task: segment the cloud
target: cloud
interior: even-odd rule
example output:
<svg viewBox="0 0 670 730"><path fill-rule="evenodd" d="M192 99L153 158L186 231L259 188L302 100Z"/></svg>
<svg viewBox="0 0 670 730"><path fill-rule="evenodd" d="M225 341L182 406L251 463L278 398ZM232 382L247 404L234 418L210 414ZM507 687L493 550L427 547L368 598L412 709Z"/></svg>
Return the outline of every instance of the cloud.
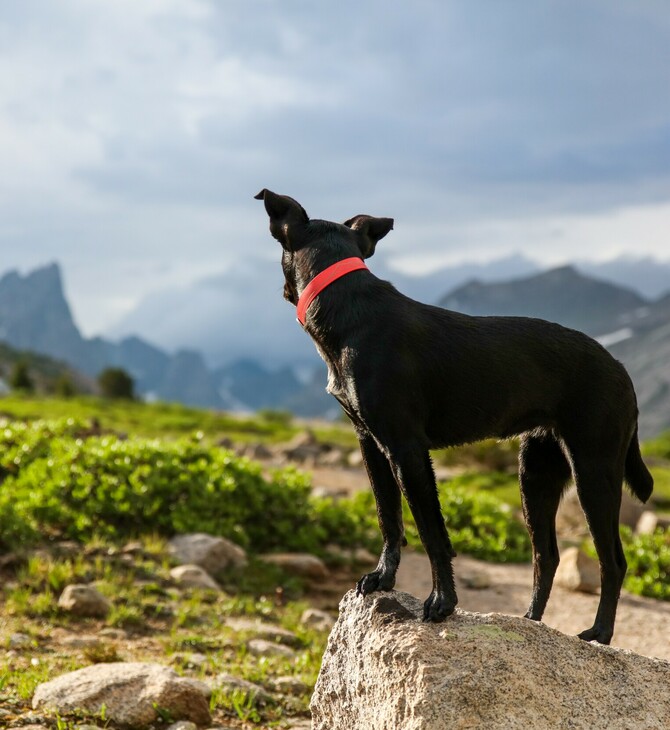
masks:
<svg viewBox="0 0 670 730"><path fill-rule="evenodd" d="M396 217L398 230L386 253L398 257L410 250L427 260L489 255L538 248L528 237L545 237L564 219L615 216L621 208L647 210L670 200L670 17L663 2L514 2L477 4L420 0L410 5L345 0L337 4L232 0L127 0L42 2L28 0L3 6L0 16L0 62L7 71L0 79L0 244L5 264L27 267L55 258L63 262L75 308L89 331L99 328L148 291L224 269L245 256L272 257L264 221L250 197L262 186L297 196L312 215L338 220L363 211ZM612 248L597 225L591 247L595 253Z"/></svg>

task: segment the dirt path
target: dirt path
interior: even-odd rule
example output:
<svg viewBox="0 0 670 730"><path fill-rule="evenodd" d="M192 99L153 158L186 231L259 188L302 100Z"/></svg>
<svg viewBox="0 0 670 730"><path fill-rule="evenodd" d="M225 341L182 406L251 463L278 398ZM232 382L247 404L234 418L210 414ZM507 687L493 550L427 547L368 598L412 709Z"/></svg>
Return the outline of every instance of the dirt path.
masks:
<svg viewBox="0 0 670 730"><path fill-rule="evenodd" d="M532 585L532 568L528 565L501 565L481 562L465 556L459 556L454 562L460 608L481 613L497 612L522 616L527 609ZM613 646L629 649L643 655L670 660L670 603L636 596L623 592L619 604ZM596 612L599 596L573 592L554 586L544 618L546 624L568 634L574 634L591 626ZM401 561L396 588L423 599L428 596L432 587L429 563L426 555L406 550ZM490 587L482 589L468 589L459 577L476 572L488 574Z"/></svg>

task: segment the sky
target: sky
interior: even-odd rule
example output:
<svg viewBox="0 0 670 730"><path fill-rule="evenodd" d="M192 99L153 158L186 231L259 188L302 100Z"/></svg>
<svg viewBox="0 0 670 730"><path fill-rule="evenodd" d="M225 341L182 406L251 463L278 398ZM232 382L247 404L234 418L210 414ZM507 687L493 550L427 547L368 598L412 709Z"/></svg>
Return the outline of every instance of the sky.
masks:
<svg viewBox="0 0 670 730"><path fill-rule="evenodd" d="M518 251L546 265L584 258L603 260L623 254L670 259L670 15L664 0L546 0L415 1L345 0L335 3L292 0L23 0L0 5L0 273L16 267L23 272L55 260L61 264L75 317L86 334L104 332L150 293L221 273L241 260L279 260L278 245L269 237L265 213L253 195L265 187L298 199L313 217L343 221L358 213L395 217L395 229L377 249L388 263L408 272L426 272L449 263L491 259Z"/></svg>

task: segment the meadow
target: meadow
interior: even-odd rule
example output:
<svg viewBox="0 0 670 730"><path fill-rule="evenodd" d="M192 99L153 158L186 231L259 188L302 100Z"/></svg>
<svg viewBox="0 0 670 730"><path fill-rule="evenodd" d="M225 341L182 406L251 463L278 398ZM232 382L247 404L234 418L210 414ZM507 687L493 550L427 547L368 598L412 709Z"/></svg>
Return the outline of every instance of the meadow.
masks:
<svg viewBox="0 0 670 730"><path fill-rule="evenodd" d="M63 399L13 396L0 399L0 569L2 576L0 627L9 659L0 669L0 707L8 707L11 719L24 717L36 684L65 671L96 662L124 659L163 661L202 679L222 671L270 689L278 678L293 677L298 688L289 698L280 694L262 701L245 690L218 689L210 701L214 717L232 727L287 727L305 717L328 631L304 626L299 619L305 608L318 602L319 590L302 578L263 561L262 554L287 551L312 553L327 564L334 593L345 591L362 571L357 552L375 552L381 547L373 499L369 490L338 499L313 495L309 474L289 465L274 469L238 454L237 446L252 443L276 444L290 440L306 426L284 413L267 412L246 418L166 404L147 404L82 397ZM456 551L489 561L529 562L530 544L522 522L515 470L517 444L491 442L434 453L435 464L452 469L454 475L439 487L441 505ZM200 531L230 539L246 550L250 561L245 569L231 569L222 580L222 593L176 587L169 574L173 563L166 543L173 535ZM670 535L664 529L645 536L621 529L629 566L626 588L635 593L670 601ZM245 632L231 628L231 619L243 616L283 627L296 635L293 657L255 656L248 652ZM93 582L114 606L105 619L75 619L58 608L58 597L66 584ZM670 434L644 445L657 482L656 501L661 510L670 507ZM354 450L356 443L352 430L344 423L310 423L319 441ZM95 634L105 629L120 632L116 638L82 649L67 649L58 637L74 633ZM416 528L405 504L409 546L421 549ZM77 718L56 718L59 730L76 725ZM18 633L27 637L22 649L13 648L11 637Z"/></svg>

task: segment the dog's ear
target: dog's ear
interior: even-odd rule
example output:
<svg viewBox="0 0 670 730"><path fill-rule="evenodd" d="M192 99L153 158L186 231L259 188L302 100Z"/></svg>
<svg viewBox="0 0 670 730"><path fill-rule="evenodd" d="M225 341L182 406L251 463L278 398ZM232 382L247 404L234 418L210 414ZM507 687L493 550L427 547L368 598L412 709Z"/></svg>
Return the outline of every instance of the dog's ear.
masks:
<svg viewBox="0 0 670 730"><path fill-rule="evenodd" d="M302 227L309 222L309 218L303 207L291 197L277 194L264 188L254 198L263 201L267 212L270 218L270 231L273 237L280 242L283 247L288 250L295 250L297 242L296 237Z"/></svg>
<svg viewBox="0 0 670 730"><path fill-rule="evenodd" d="M345 225L358 233L358 243L363 258L368 258L374 254L377 242L393 229L394 221L392 218L377 218L366 215L358 215L344 222Z"/></svg>

